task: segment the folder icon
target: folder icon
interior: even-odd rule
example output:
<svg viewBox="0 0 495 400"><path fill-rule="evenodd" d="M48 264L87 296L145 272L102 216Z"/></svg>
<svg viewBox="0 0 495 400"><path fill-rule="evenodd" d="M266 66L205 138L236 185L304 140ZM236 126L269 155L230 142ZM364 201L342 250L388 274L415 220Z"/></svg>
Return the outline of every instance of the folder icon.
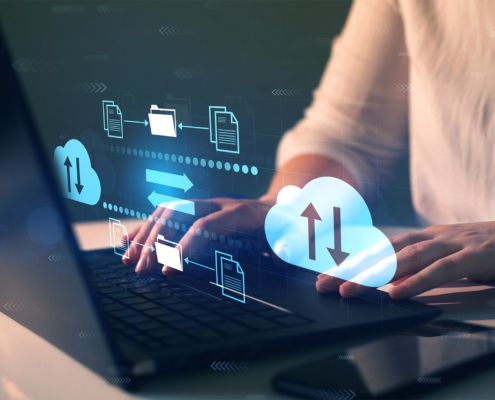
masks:
<svg viewBox="0 0 495 400"><path fill-rule="evenodd" d="M183 272L182 246L177 243L167 240L161 235L158 235L155 244L157 254L158 262L164 265L178 270Z"/></svg>
<svg viewBox="0 0 495 400"><path fill-rule="evenodd" d="M164 136L173 137L177 137L176 123L176 111L172 109L161 109L156 106L158 105L152 105L150 110L149 117L149 121L152 135Z"/></svg>

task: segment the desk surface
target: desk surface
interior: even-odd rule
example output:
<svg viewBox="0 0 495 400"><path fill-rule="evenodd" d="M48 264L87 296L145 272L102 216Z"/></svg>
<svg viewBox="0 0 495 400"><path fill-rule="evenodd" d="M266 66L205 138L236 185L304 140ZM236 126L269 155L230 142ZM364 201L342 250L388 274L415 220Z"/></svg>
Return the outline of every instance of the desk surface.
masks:
<svg viewBox="0 0 495 400"><path fill-rule="evenodd" d="M271 377L279 371L332 353L336 348L331 345L311 348L249 363L249 371L219 371L207 370L186 376L175 377L151 384L138 394L129 394L112 385L53 346L17 323L4 314L0 314L0 399L19 400L54 400L175 399L230 399L258 400L291 398L274 391L270 384ZM495 297L495 286L475 284L466 280L461 280L430 291L415 299L442 308L444 312L442 318L467 322L495 328L495 309L488 302ZM421 397L427 399L493 399L495 390L494 368L440 389ZM102 241L97 239L99 234L106 236L107 224L86 224L76 227L76 233L83 249L97 248ZM389 231L387 235L394 235L396 231Z"/></svg>

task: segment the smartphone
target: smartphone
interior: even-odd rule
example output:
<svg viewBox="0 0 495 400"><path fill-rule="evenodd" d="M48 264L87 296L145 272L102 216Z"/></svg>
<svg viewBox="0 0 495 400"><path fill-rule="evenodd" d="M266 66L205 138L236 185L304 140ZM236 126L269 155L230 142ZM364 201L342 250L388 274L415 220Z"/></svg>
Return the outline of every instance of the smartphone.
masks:
<svg viewBox="0 0 495 400"><path fill-rule="evenodd" d="M450 323L450 331L448 321L433 323L427 328L415 333L409 332L356 346L324 359L320 359L280 373L273 378L273 384L277 390L307 398L324 399L339 399L410 398L422 392L462 378L468 374L495 365L495 331L474 325L454 322Z"/></svg>

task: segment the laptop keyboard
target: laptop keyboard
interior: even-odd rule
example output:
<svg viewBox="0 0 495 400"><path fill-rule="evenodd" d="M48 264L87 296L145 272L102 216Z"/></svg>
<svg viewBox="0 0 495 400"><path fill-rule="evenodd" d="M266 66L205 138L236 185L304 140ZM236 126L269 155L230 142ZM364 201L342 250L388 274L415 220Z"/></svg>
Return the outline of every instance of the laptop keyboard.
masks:
<svg viewBox="0 0 495 400"><path fill-rule="evenodd" d="M111 327L125 338L149 349L156 349L189 344L199 341L211 341L233 336L247 335L256 332L281 329L309 324L314 322L303 317L277 309L266 304L246 298L246 304L236 304L209 296L201 292L168 279L159 272L139 277L134 271L134 267L127 267L120 262L111 263L90 265L95 290L99 293L104 310L108 314Z"/></svg>

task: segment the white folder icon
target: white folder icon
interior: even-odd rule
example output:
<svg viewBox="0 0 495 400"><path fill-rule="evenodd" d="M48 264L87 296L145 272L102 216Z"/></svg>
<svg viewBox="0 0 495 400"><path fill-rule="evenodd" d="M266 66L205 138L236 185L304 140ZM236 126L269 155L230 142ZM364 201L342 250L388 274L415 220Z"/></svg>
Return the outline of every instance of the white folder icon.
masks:
<svg viewBox="0 0 495 400"><path fill-rule="evenodd" d="M162 235L158 235L155 245L158 261L159 263L178 270L183 271L182 249L182 245L165 239Z"/></svg>
<svg viewBox="0 0 495 400"><path fill-rule="evenodd" d="M149 117L150 126L152 135L164 136L173 137L177 137L176 124L176 111L173 109L161 109L156 106L158 105L152 105L150 110Z"/></svg>

